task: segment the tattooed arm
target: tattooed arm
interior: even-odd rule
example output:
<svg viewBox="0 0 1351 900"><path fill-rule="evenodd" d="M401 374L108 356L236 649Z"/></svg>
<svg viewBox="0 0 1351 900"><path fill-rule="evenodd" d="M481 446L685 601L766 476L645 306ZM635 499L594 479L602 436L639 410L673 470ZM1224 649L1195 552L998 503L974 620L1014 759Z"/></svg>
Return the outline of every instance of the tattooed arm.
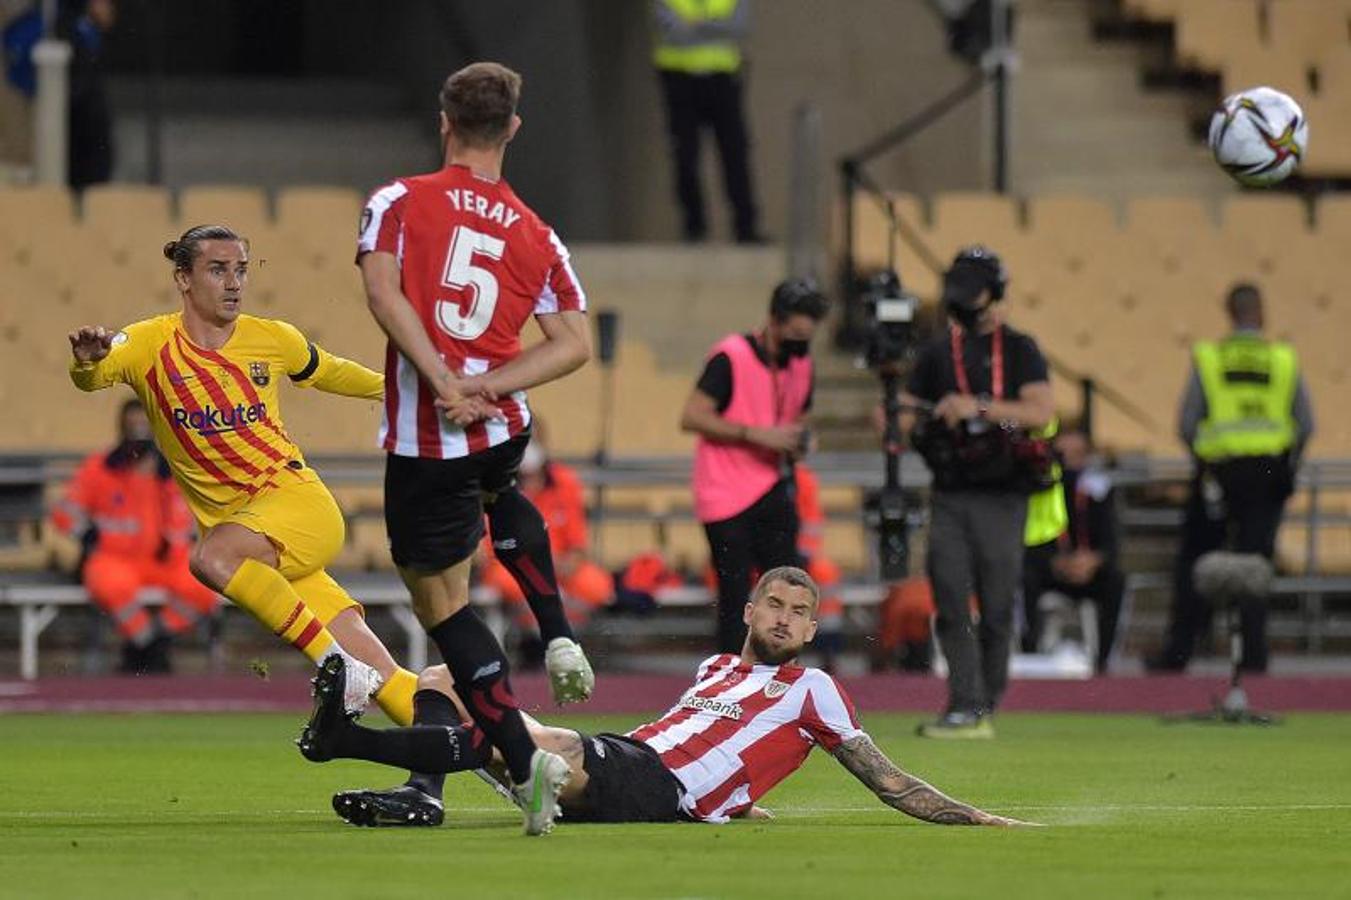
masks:
<svg viewBox="0 0 1351 900"><path fill-rule="evenodd" d="M1017 820L990 814L948 797L922 780L906 773L889 760L865 733L846 741L832 752L837 760L888 805L910 816L936 824L953 825L984 825L1007 826L1029 824Z"/></svg>

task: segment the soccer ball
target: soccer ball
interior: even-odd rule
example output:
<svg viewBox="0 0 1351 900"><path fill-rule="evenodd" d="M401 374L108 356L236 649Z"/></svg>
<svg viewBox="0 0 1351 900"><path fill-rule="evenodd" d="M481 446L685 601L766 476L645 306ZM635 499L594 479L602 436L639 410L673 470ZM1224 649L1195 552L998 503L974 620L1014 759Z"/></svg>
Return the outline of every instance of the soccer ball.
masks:
<svg viewBox="0 0 1351 900"><path fill-rule="evenodd" d="M1217 163L1236 180L1247 186L1266 187L1282 181L1297 168L1307 149L1308 124L1299 105L1288 95L1269 87L1257 87L1228 96L1212 116L1209 132L1209 145Z"/></svg>

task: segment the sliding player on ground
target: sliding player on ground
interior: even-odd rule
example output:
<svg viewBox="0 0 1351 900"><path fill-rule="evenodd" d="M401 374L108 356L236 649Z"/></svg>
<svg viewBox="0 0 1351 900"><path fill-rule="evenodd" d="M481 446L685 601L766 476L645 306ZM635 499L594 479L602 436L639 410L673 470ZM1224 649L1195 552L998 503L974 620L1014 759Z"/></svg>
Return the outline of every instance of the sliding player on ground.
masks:
<svg viewBox="0 0 1351 900"><path fill-rule="evenodd" d="M740 655L724 654L709 658L699 668L695 682L662 718L624 734L587 734L528 722L535 742L567 759L571 776L559 796L564 822L643 822L689 820L717 823L740 817L765 817L755 803L802 764L814 746L828 751L884 803L911 816L938 824L1010 826L1028 824L981 810L951 798L893 764L862 729L842 685L825 672L796 663L802 647L815 635L819 588L802 569L782 566L764 574L743 613L749 631ZM342 660L323 665L316 681L316 708L299 741L302 754L314 761L351 757L429 771L457 771L491 764L492 751L473 722L447 727L416 726L378 731L356 725L337 700L342 691ZM424 825L425 804L404 788L387 791L349 791L334 796L334 808L346 821L362 825Z"/></svg>

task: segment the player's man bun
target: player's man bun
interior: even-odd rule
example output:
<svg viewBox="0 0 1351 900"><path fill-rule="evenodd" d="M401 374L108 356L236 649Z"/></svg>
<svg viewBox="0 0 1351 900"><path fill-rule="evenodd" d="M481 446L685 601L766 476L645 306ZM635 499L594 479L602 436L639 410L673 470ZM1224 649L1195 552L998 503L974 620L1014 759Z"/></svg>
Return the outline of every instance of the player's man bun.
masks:
<svg viewBox="0 0 1351 900"><path fill-rule="evenodd" d="M163 248L163 256L174 264L175 271L190 272L197 257L200 253L200 242L211 240L224 240L239 241L248 247L248 241L228 226L220 225L198 225L190 228L177 239L167 242Z"/></svg>

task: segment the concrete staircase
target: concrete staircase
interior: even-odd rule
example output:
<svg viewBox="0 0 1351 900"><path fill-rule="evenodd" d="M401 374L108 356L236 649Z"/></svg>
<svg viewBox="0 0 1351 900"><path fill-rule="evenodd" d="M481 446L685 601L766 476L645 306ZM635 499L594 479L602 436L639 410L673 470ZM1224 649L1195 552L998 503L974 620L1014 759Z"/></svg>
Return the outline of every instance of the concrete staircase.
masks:
<svg viewBox="0 0 1351 900"><path fill-rule="evenodd" d="M1094 40L1093 18L1100 5L1092 0L1021 0L1016 37L1020 66L1014 80L1012 173L1014 193L1075 192L1117 200L1134 195L1172 193L1218 197L1235 190L1227 177L1213 164L1204 145L1193 138L1189 130L1197 98L1179 93L1152 92L1142 87L1142 70L1149 59L1149 48L1135 44L1105 43Z"/></svg>

